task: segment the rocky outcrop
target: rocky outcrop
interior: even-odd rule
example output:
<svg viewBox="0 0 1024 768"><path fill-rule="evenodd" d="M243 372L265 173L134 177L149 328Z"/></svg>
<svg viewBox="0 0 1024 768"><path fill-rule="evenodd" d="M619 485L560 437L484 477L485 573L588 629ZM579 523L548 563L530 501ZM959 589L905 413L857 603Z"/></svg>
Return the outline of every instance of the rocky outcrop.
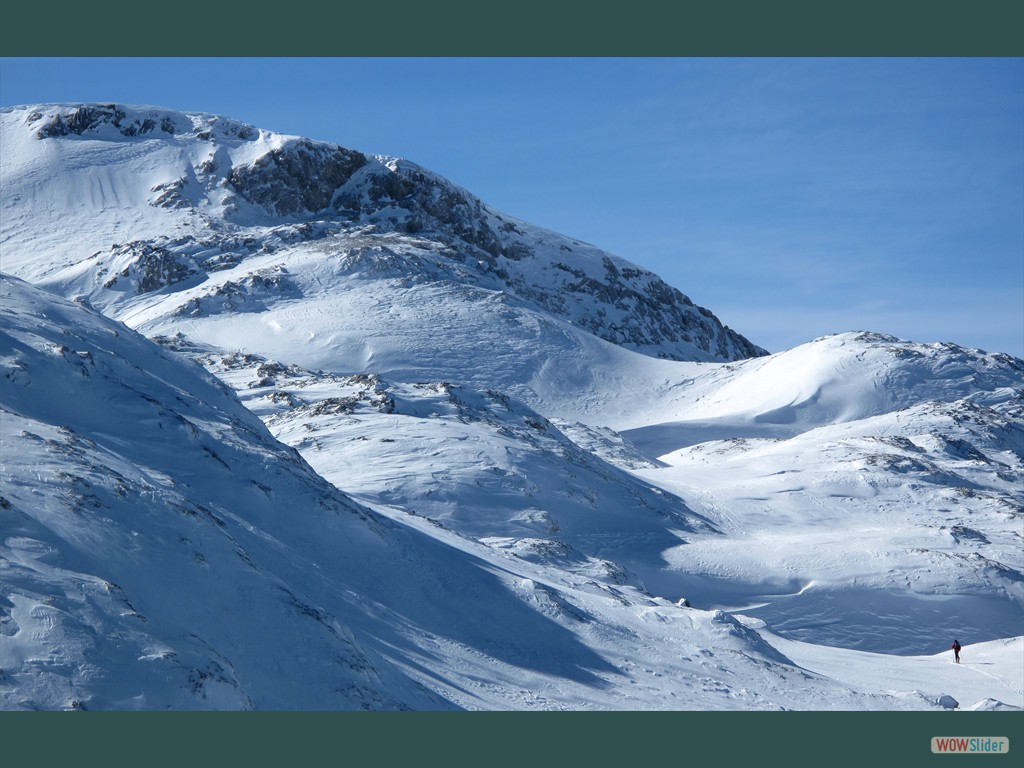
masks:
<svg viewBox="0 0 1024 768"><path fill-rule="evenodd" d="M43 121L36 129L36 137L41 139L84 134L106 124L112 125L122 136L133 137L150 133L157 130L172 136L176 130L175 122L167 115L161 116L155 113L151 116L134 114L130 116L127 111L114 104L109 105L84 105L69 111L59 111L44 120L44 115L37 111L30 114L27 119L30 125Z"/></svg>
<svg viewBox="0 0 1024 768"><path fill-rule="evenodd" d="M37 106L24 119L38 140L91 135L111 142L144 135L173 143L173 174L146 189L149 206L189 217L202 226L204 249L159 238L111 247L111 256L103 260L105 287L112 288L128 278L138 294L159 290L234 264L257 252L263 253L300 241L343 236L340 246L350 272L402 274L413 280L439 280L506 292L611 342L649 355L679 360L735 360L768 354L653 273L567 237L503 216L466 190L413 163L395 158L373 157L334 144L275 134L217 116L105 104ZM241 286L235 294L223 296L227 310L252 294ZM365 258L359 259L352 235L357 229ZM238 247L240 232L246 243Z"/></svg>
<svg viewBox="0 0 1024 768"><path fill-rule="evenodd" d="M298 215L320 212L329 206L336 191L351 179L352 175L368 161L362 153L331 145L303 140L270 151L259 158L253 164L234 168L227 179L244 199L280 216Z"/></svg>

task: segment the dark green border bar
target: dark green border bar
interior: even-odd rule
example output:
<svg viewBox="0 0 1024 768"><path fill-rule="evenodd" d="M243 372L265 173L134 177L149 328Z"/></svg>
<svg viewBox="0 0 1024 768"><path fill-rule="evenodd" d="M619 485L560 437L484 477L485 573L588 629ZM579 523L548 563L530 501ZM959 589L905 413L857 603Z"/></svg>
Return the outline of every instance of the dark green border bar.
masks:
<svg viewBox="0 0 1024 768"><path fill-rule="evenodd" d="M12 765L103 764L109 766L254 766L367 765L528 766L616 766L783 765L789 768L800 766L896 765L907 768L934 765L969 766L981 764L996 768L1010 762L1005 755L932 755L932 736L1009 736L1011 753L1024 751L1021 712L961 713L798 713L695 712L625 713L422 713L0 713L0 737Z"/></svg>
<svg viewBox="0 0 1024 768"><path fill-rule="evenodd" d="M882 2L867 0L857 3L734 0L671 3L642 0L613 7L603 3L523 0L502 5L460 1L353 3L331 8L310 3L217 5L186 0L171 3L107 2L100 4L51 0L41 4L8 3L0 33L0 56L473 56L1023 56L1022 3L1005 0ZM1004 756L931 755L932 736L1010 736L1011 753L1024 752L1024 716L1020 713L460 713L0 713L0 743L11 765L91 764L96 757L108 766L418 765L440 757L447 765L528 766L736 765L781 763L789 768L806 765L997 766L1009 763Z"/></svg>
<svg viewBox="0 0 1024 768"><path fill-rule="evenodd" d="M234 4L177 0L171 4L113 0L95 4L66 0L50 0L44 3L7 3L0 38L0 56L787 56L1024 56L1024 13L1018 0L866 0L839 3L832 0L636 0L626 3L572 0L521 0L502 4L475 0L385 0L373 3L254 2Z"/></svg>

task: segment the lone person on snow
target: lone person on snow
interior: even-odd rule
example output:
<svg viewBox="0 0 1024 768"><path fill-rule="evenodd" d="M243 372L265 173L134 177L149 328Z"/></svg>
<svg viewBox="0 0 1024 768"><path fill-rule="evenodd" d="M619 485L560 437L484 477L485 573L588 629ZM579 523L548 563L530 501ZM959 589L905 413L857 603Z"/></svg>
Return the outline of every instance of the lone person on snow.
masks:
<svg viewBox="0 0 1024 768"><path fill-rule="evenodd" d="M960 655L961 645L958 640L955 639L951 647L954 652L955 661L958 665L960 662Z"/></svg>

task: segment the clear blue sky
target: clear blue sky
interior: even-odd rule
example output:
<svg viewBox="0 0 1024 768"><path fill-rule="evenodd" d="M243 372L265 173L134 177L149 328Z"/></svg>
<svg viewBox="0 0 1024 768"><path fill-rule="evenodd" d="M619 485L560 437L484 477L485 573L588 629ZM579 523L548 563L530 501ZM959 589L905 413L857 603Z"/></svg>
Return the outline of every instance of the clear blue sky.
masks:
<svg viewBox="0 0 1024 768"><path fill-rule="evenodd" d="M600 246L659 274L753 341L775 352L828 333L865 328L919 341L950 341L1024 357L1024 59L502 59L286 58L260 59L7 59L0 60L0 105L61 101L112 101L218 113L276 131L330 141L368 152L404 156L461 184L499 210Z"/></svg>

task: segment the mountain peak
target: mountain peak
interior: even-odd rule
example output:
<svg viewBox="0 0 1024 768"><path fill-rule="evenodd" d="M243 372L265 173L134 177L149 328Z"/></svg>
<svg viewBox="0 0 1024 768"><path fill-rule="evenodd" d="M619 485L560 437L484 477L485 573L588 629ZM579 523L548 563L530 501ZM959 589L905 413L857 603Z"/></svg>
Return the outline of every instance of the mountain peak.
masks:
<svg viewBox="0 0 1024 768"><path fill-rule="evenodd" d="M150 135L154 137L191 136L207 140L234 138L245 141L258 138L262 132L250 125L209 114L192 112L186 113L150 106L137 106L108 103L94 103L74 104L66 103L7 108L2 111L24 114L24 124L33 131L36 139L82 136L90 138L132 138Z"/></svg>
<svg viewBox="0 0 1024 768"><path fill-rule="evenodd" d="M66 295L85 294L106 311L132 293L183 293L204 281L213 289L217 272L237 267L249 272L257 254L296 252L314 241L320 253L341 255L359 273L360 259L349 258L371 241L382 250L373 267L416 280L445 281L455 297L469 288L503 292L533 309L614 344L655 357L677 360L728 361L768 354L654 274L598 248L498 212L470 192L409 161L363 153L330 143L270 132L213 115L109 104L58 104L4 109L3 143L7 200L4 223L6 269L19 276L48 283Z"/></svg>

